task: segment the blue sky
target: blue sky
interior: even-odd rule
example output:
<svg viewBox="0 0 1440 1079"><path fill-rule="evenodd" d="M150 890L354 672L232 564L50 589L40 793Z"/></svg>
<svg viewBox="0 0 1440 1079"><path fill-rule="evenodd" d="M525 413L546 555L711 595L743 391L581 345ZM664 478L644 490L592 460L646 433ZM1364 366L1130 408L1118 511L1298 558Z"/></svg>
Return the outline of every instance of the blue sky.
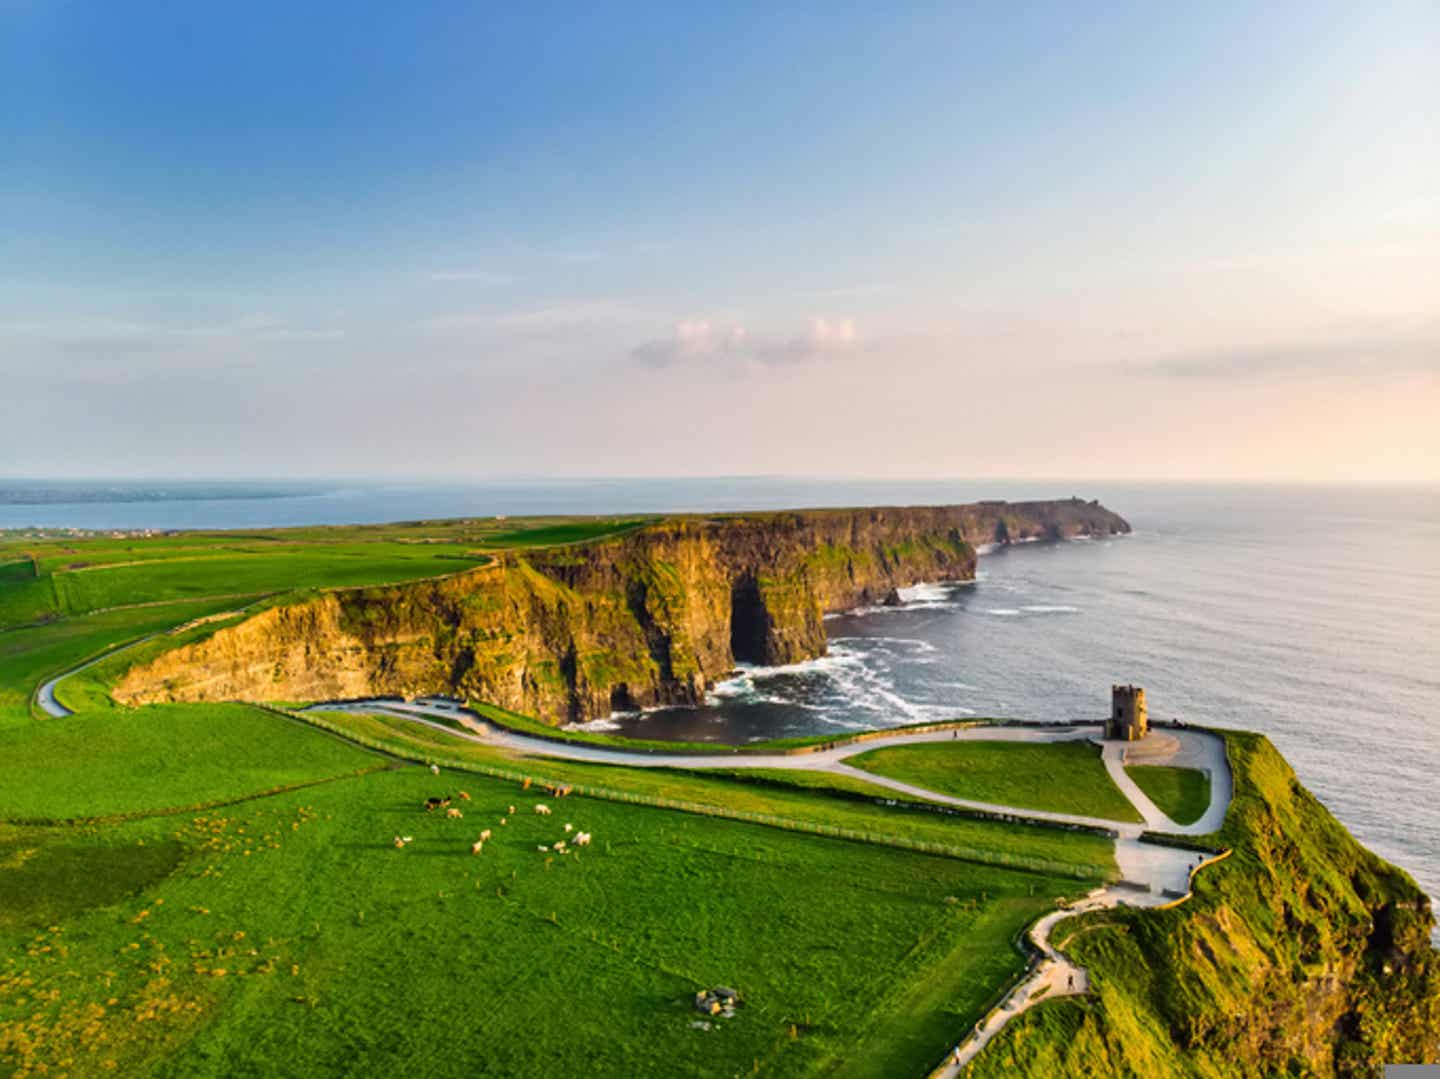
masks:
<svg viewBox="0 0 1440 1079"><path fill-rule="evenodd" d="M396 474L403 475L777 473L1310 479L1440 478L1440 162L1440 8L1432 3L1127 5L680 5L114 4L0 0L0 370L0 470L16 474Z"/></svg>

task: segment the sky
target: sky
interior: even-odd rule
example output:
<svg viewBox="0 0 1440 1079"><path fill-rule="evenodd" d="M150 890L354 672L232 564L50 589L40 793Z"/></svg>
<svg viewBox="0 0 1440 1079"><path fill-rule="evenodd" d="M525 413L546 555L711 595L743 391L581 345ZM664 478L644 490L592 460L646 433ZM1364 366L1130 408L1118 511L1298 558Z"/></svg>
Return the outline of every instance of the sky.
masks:
<svg viewBox="0 0 1440 1079"><path fill-rule="evenodd" d="M644 4L131 3L0 0L0 476L403 477L782 475L1428 482L1440 480L1440 3L1351 3Z"/></svg>

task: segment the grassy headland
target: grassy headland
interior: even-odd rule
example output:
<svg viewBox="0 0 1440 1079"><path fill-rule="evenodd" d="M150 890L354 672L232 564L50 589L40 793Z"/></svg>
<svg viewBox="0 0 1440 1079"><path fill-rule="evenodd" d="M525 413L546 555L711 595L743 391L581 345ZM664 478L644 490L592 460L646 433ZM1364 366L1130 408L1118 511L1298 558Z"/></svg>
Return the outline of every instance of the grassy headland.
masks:
<svg viewBox="0 0 1440 1079"><path fill-rule="evenodd" d="M1058 928L1054 940L1090 970L1095 996L1044 1003L1010 1024L968 1071L977 1077L1023 1074L1258 1075L1369 1075L1380 1062L1431 1061L1440 1037L1440 958L1429 943L1433 922L1428 901L1407 874L1362 847L1302 785L1268 739L1232 731L1226 735L1236 791L1224 827L1209 842L1233 849L1232 856L1197 875L1193 900L1167 911L1113 910L1080 916Z"/></svg>
<svg viewBox="0 0 1440 1079"><path fill-rule="evenodd" d="M962 798L1025 808L1084 815L1138 823L1142 818L1106 773L1098 747L1082 742L1028 743L997 741L956 741L882 748L849 758L847 763L870 772Z"/></svg>

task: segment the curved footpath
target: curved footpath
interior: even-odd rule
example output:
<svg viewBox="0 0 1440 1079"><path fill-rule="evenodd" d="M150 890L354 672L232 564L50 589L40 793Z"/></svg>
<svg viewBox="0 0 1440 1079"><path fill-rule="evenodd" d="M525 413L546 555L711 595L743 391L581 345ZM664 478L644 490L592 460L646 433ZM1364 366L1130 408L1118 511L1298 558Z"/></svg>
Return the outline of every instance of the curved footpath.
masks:
<svg viewBox="0 0 1440 1079"><path fill-rule="evenodd" d="M898 735L798 754L662 754L561 742L515 733L490 723L480 715L443 700L370 699L313 706L322 711L385 713L435 728L458 737L532 756L640 767L680 767L688 769L782 769L826 772L858 779L927 801L1053 823L1086 825L1110 830L1116 837L1116 860L1122 880L1041 917L1027 932L1040 958L1025 977L952 1051L930 1079L955 1077L1006 1024L1040 1000L1089 992L1088 973L1052 945L1051 934L1057 924L1077 913L1120 906L1157 907L1189 896L1191 874L1206 857L1194 850L1140 841L1145 830L1195 836L1211 834L1221 828L1232 797L1233 782L1222 738L1206 731L1181 728L1158 729L1143 743L1105 742L1092 727L997 726ZM845 763L848 758L880 747L955 740L1037 742L1090 740L1099 744L1108 774L1144 819L1143 824L1030 809L958 798L857 769ZM1178 825L1156 806L1125 771L1126 762L1196 768L1209 774L1211 799L1205 813L1191 825ZM442 718L462 725L465 730L437 721Z"/></svg>
<svg viewBox="0 0 1440 1079"><path fill-rule="evenodd" d="M1120 881L1041 917L1028 931L1039 957L1028 974L952 1051L930 1079L956 1076L1010 1020L1043 999L1088 992L1088 973L1059 952L1049 941L1055 925L1075 914L1123 905L1155 908L1188 895L1191 875L1205 856L1196 851L1140 841L1145 830L1184 835L1207 835L1220 829L1232 796L1233 784L1222 737L1204 731L1178 728L1158 730L1143 743L1103 742L1093 727L996 726L923 733L906 733L799 754L727 754L645 753L538 738L509 731L456 704L442 700L378 698L316 705L312 710L386 714L437 729L454 736L532 756L645 768L676 767L691 769L781 769L825 772L855 779L930 802L1044 822L1103 828L1114 834ZM951 740L1038 742L1090 740L1100 745L1107 773L1143 817L1144 824L1024 808L960 798L864 771L845 763L848 758L877 748ZM1124 769L1128 758L1134 763L1163 764L1201 769L1210 776L1211 802L1199 820L1187 826L1175 823L1148 798ZM113 651L47 680L36 690L36 701L47 714L59 717L72 713L55 698L55 686L64 678L108 657Z"/></svg>
<svg viewBox="0 0 1440 1079"><path fill-rule="evenodd" d="M156 635L152 634L137 640L111 648L75 666L62 671L41 684L35 691L34 698L35 702L47 715L57 718L73 715L74 711L60 702L56 695L56 688L61 681L90 668L120 652L151 640Z"/></svg>

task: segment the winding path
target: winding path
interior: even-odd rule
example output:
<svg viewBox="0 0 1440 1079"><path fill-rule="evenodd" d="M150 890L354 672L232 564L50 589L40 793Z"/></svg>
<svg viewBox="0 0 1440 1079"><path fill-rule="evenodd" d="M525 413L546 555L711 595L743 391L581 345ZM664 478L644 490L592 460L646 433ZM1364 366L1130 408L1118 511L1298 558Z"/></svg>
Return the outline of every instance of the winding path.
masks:
<svg viewBox="0 0 1440 1079"><path fill-rule="evenodd" d="M396 716L464 738L532 756L641 767L680 767L688 769L780 769L818 771L854 778L923 800L1040 821L1105 828L1115 836L1115 857L1122 878L1036 920L1027 933L1039 956L1029 974L957 1044L929 1079L954 1078L1014 1018L1042 1000L1089 992L1089 974L1052 945L1051 934L1057 924L1079 913L1118 906L1157 907L1189 895L1191 874L1205 857L1197 851L1140 841L1145 830L1199 836L1219 830L1232 797L1233 783L1222 738L1206 731L1186 728L1159 728L1142 743L1105 742L1094 727L994 726L925 733L906 733L792 755L755 753L716 754L646 753L538 738L506 730L451 702L432 698L413 701L383 698L317 705L315 710L378 713ZM1100 745L1108 774L1144 819L1143 824L1009 806L960 798L861 770L846 763L847 758L881 747L957 740L1035 742L1092 741ZM1126 762L1193 767L1209 773L1211 800L1204 814L1190 825L1178 825L1156 806L1125 771Z"/></svg>
<svg viewBox="0 0 1440 1079"><path fill-rule="evenodd" d="M1188 895L1191 875L1203 856L1193 850L1140 841L1145 830L1187 835L1207 835L1220 829L1232 797L1233 783L1222 738L1209 732L1185 728L1162 729L1142 743L1104 742L1093 726L995 726L922 733L905 733L796 754L736 753L732 754L652 753L544 739L507 730L454 703L441 699L376 698L314 705L316 711L380 713L438 729L451 735L530 756L645 768L676 767L691 769L781 769L825 772L854 779L931 802L1045 822L1099 827L1113 833L1120 880L1039 918L1027 932L1040 958L1029 974L954 1049L929 1079L955 1077L1009 1021L1041 1000L1089 992L1089 974L1053 946L1050 935L1057 924L1077 913L1123 905L1154 908ZM1143 824L964 799L861 770L845 762L851 757L877 748L954 740L1044 743L1087 740L1100 744L1107 773L1143 817ZM1209 773L1211 800L1204 814L1191 825L1178 825L1153 803L1124 770L1127 762L1193 767ZM58 717L72 714L54 695L58 682L114 654L113 650L49 679L36 690L36 701L47 714Z"/></svg>
<svg viewBox="0 0 1440 1079"><path fill-rule="evenodd" d="M74 715L74 711L60 702L56 695L56 688L62 680L79 673L123 651L144 643L154 638L154 633L138 639L109 649L75 666L62 671L44 682L35 689L35 701L47 715L58 718Z"/></svg>

